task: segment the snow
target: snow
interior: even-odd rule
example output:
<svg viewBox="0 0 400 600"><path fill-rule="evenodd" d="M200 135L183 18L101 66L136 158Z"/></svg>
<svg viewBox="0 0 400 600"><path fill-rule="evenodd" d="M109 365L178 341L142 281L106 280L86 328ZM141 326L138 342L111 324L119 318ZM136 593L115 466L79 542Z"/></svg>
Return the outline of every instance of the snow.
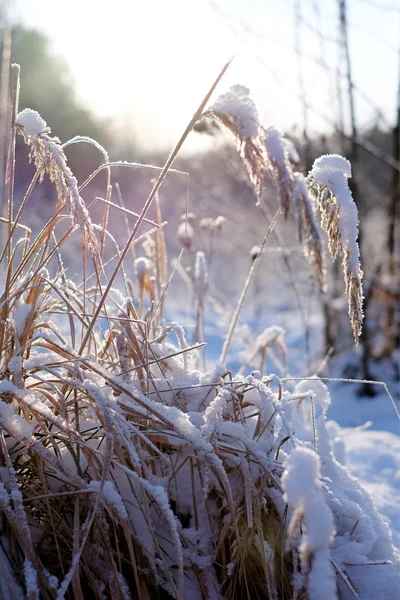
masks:
<svg viewBox="0 0 400 600"><path fill-rule="evenodd" d="M116 512L119 517L124 520L128 518L128 514L123 501L120 495L117 491L114 485L111 481L105 481L102 493L105 499L112 505ZM88 488L95 491L99 491L101 485L101 481L92 480L89 484Z"/></svg>
<svg viewBox="0 0 400 600"><path fill-rule="evenodd" d="M20 298L17 303L15 311L15 316L14 318L16 334L17 334L18 338L22 336L25 328L26 322L31 311L32 307L30 304L27 304Z"/></svg>
<svg viewBox="0 0 400 600"><path fill-rule="evenodd" d="M294 392L296 394L306 394L310 393L312 397L323 409L324 413L326 412L331 403L331 397L328 388L319 378L315 377L299 382L296 386Z"/></svg>
<svg viewBox="0 0 400 600"><path fill-rule="evenodd" d="M345 463L352 473L359 478L361 483L373 498L376 506L389 525L393 535L393 544L400 549L400 438L392 433L383 431L376 431L360 428L338 428L336 434L339 440L343 443Z"/></svg>
<svg viewBox="0 0 400 600"><path fill-rule="evenodd" d="M222 416L226 407L227 401L230 397L230 393L226 390L222 390L210 404L207 408L204 414L204 424L201 428L202 432L207 436L205 437L210 437L214 430L219 428L221 422ZM193 422L192 418L191 420L192 424Z"/></svg>
<svg viewBox="0 0 400 600"><path fill-rule="evenodd" d="M288 157L286 144L284 142L283 137L280 131L271 126L266 129L265 134L265 143L268 154L271 158L279 167L284 168L286 167L286 162Z"/></svg>
<svg viewBox="0 0 400 600"><path fill-rule="evenodd" d="M37 579L37 573L31 562L27 559L25 559L24 564L24 572L26 588L28 598L33 600L34 598L39 599L40 594Z"/></svg>
<svg viewBox="0 0 400 600"><path fill-rule="evenodd" d="M340 240L345 249L350 252L349 263L349 269L355 273L360 272L358 238L358 212L346 180L351 177L351 165L346 159L339 155L331 154L333 155L325 155L315 160L311 173L315 183L323 188L328 188L334 196L339 207L339 224Z"/></svg>
<svg viewBox="0 0 400 600"><path fill-rule="evenodd" d="M333 180L332 176L334 173L342 175L347 178L351 178L351 165L349 161L340 155L334 154L327 155L324 155L315 160L312 171L314 177L317 177L316 183L329 188L329 183Z"/></svg>
<svg viewBox="0 0 400 600"><path fill-rule="evenodd" d="M192 225L186 221L182 221L178 227L177 233L177 237L180 242L184 248L190 249L193 241L194 231Z"/></svg>
<svg viewBox="0 0 400 600"><path fill-rule="evenodd" d="M258 351L264 349L275 341L279 340L283 343L286 332L283 328L275 325L276 326L271 326L265 329L262 333L257 336L255 345Z"/></svg>
<svg viewBox="0 0 400 600"><path fill-rule="evenodd" d="M18 114L16 122L24 128L24 134L30 137L34 137L48 131L47 124L37 111L27 108Z"/></svg>
<svg viewBox="0 0 400 600"><path fill-rule="evenodd" d="M335 575L331 564L329 549L335 532L332 514L326 503L320 480L320 460L317 454L313 451L301 446L293 449L286 462L284 472L281 479L285 493L284 498L294 510L289 527L294 535L294 530L298 525L299 520L304 521L305 527L302 534L302 541L299 548L303 572L308 573L308 563L311 559L311 567L308 576L309 596L310 600L320 600L323 595L326 600L337 600Z"/></svg>
<svg viewBox="0 0 400 600"><path fill-rule="evenodd" d="M282 477L282 481L285 491L285 500L291 505L300 508L304 508L313 492L313 488L321 490L321 485L319 481L320 477L320 469L318 457L315 453L308 449L300 447L292 451L286 463L285 471ZM332 529L329 536L332 534Z"/></svg>
<svg viewBox="0 0 400 600"><path fill-rule="evenodd" d="M144 257L138 257L135 261L134 263L135 273L139 281L144 281L146 274L150 273L151 267L151 262L148 258Z"/></svg>
<svg viewBox="0 0 400 600"><path fill-rule="evenodd" d="M194 282L196 291L200 295L204 293L207 279L207 263L205 255L201 250L196 253L195 270L195 278Z"/></svg>
<svg viewBox="0 0 400 600"><path fill-rule="evenodd" d="M235 123L241 140L249 138L257 138L259 126L258 123L258 113L254 102L250 97L250 90L244 86L237 84L230 88L227 92L219 97L214 104L210 106L210 110L218 114L224 115L232 119Z"/></svg>
<svg viewBox="0 0 400 600"><path fill-rule="evenodd" d="M17 414L16 409L12 403L0 401L0 426L4 428L9 434L14 436L18 439L25 438L30 439L32 435L33 427L34 426L29 423L21 416ZM0 382L0 393L13 393L14 385L4 380ZM17 391L22 392L22 389Z"/></svg>

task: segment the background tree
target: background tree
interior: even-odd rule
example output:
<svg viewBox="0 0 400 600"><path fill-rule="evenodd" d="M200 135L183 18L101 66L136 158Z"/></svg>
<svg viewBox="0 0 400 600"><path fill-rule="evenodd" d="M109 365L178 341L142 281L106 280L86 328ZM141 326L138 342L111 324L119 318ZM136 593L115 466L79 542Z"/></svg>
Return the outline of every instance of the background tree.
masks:
<svg viewBox="0 0 400 600"><path fill-rule="evenodd" d="M63 143L77 135L85 135L95 139L109 149L111 138L108 126L101 120L80 104L75 92L75 86L73 78L66 63L63 58L53 53L49 40L40 32L17 26L12 30L11 61L17 63L21 66L21 81L20 106L21 110L28 107L38 111L50 126L53 134L60 138ZM78 177L84 177L99 164L99 154L94 148L85 148L84 153L79 145L68 148L68 157L73 171Z"/></svg>

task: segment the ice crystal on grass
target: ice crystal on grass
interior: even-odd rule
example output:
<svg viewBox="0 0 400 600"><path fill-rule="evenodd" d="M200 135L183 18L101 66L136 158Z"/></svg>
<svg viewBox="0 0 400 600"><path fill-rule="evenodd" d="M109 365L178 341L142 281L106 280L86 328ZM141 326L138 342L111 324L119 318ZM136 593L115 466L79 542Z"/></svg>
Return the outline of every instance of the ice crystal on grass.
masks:
<svg viewBox="0 0 400 600"><path fill-rule="evenodd" d="M304 177L301 173L294 173L294 185L292 198L298 225L298 236L300 241L302 241L304 231L306 235L305 246L305 254L310 263L314 265L318 279L322 289L324 290L326 286L326 273L323 256L323 246L319 229L317 224L314 204Z"/></svg>
<svg viewBox="0 0 400 600"><path fill-rule="evenodd" d="M25 559L24 564L24 572L26 588L27 596L28 600L38 600L40 596L40 593L38 585L37 577L37 573L31 562L27 559Z"/></svg>
<svg viewBox="0 0 400 600"><path fill-rule="evenodd" d="M272 178L278 193L281 206L285 217L287 217L291 206L294 176L292 170L291 164L289 163L287 147L284 142L282 134L275 128L271 126L264 131L264 141L269 161L271 166Z"/></svg>

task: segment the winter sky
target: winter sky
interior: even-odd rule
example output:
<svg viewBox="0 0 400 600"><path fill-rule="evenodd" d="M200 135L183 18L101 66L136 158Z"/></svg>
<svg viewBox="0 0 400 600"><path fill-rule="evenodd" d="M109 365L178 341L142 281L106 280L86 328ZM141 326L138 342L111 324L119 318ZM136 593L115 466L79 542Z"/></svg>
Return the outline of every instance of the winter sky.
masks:
<svg viewBox="0 0 400 600"><path fill-rule="evenodd" d="M221 93L230 85L238 82L250 87L264 121L272 122L284 130L296 123L302 128L303 119L298 66L302 69L307 102L311 107L307 113L310 131L329 131L338 114L337 89L338 43L338 0L112 0L69 0L65 2L50 0L15 0L13 7L15 18L24 24L41 30L53 41L54 52L64 56L72 72L80 99L89 107L104 117L131 125L144 143L170 146L177 138L226 60L234 54L235 59L219 88ZM399 67L400 0L347 0L350 49L356 92L357 122L361 130L373 124L377 106L381 111L380 124L392 124L394 120ZM343 76L342 91L345 108L345 123L348 123L346 85ZM301 58L295 53L296 39ZM342 59L341 66L344 75L346 66Z"/></svg>

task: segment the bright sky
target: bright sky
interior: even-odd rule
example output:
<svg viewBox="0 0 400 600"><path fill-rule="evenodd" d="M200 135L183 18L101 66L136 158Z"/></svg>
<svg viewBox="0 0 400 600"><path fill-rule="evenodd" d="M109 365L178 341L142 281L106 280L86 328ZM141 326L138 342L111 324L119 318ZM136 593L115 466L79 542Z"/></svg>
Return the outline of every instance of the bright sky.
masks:
<svg viewBox="0 0 400 600"><path fill-rule="evenodd" d="M335 41L338 33L338 0L112 0L14 0L14 13L22 24L42 30L53 42L55 52L64 56L76 81L78 94L83 103L101 115L131 124L144 145L170 146L178 137L224 63L232 54L236 57L219 88L222 93L228 86L238 82L250 87L263 119L285 130L297 122L302 129L303 121L299 82L299 61L295 51L296 35L303 56L300 61L306 89L306 101L312 108L308 112L310 130L325 131L337 114L336 70L338 63L338 47ZM351 57L356 88L356 105L358 124L361 129L372 123L377 107L382 111L381 123L394 121L399 68L400 0L347 0ZM296 6L303 18L295 27ZM347 101L347 90L343 81L343 100Z"/></svg>

